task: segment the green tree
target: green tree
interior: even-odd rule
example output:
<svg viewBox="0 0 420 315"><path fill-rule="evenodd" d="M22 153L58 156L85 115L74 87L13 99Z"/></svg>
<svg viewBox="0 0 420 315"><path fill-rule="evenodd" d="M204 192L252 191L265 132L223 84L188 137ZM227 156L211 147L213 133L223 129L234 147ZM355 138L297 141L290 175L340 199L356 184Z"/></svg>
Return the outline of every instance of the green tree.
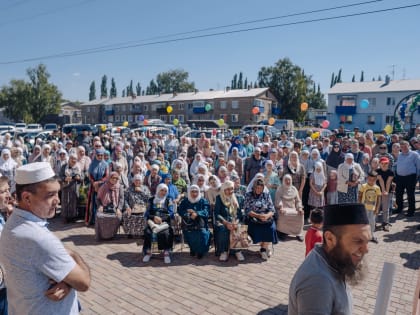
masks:
<svg viewBox="0 0 420 315"><path fill-rule="evenodd" d="M313 91L313 81L311 77L304 74L303 70L298 66L293 64L287 57L279 60L274 66L268 67L262 67L258 74L258 85L261 87L269 87L271 91L275 96L280 104L282 104L282 115L285 118L297 120L303 120L305 113L301 113L300 108L300 104L305 101L309 103L312 108L326 108L324 96L320 91Z"/></svg>
<svg viewBox="0 0 420 315"><path fill-rule="evenodd" d="M126 91L124 88L122 91L122 97L123 97L127 96L125 95Z"/></svg>
<svg viewBox="0 0 420 315"><path fill-rule="evenodd" d="M248 88L248 80L246 77L245 79L243 88L246 89Z"/></svg>
<svg viewBox="0 0 420 315"><path fill-rule="evenodd" d="M6 117L10 118L15 121L27 121L30 116L28 109L30 100L31 88L30 84L22 80L11 80L9 86L4 86L0 91L0 108L4 108L4 113Z"/></svg>
<svg viewBox="0 0 420 315"><path fill-rule="evenodd" d="M378 77L378 81L382 81L382 78L380 74Z"/></svg>
<svg viewBox="0 0 420 315"><path fill-rule="evenodd" d="M339 69L338 75L337 78L336 83L342 83L341 73L342 75L342 69Z"/></svg>
<svg viewBox="0 0 420 315"><path fill-rule="evenodd" d="M239 74L239 75L237 87L237 89L243 89L243 75L241 71Z"/></svg>
<svg viewBox="0 0 420 315"><path fill-rule="evenodd" d="M361 71L361 73L360 82L364 82L364 71Z"/></svg>
<svg viewBox="0 0 420 315"><path fill-rule="evenodd" d="M353 75L352 80L352 82L355 82L355 75Z"/></svg>
<svg viewBox="0 0 420 315"><path fill-rule="evenodd" d="M133 80L132 81L131 79L130 84L128 87L127 96L132 96L134 95Z"/></svg>
<svg viewBox="0 0 420 315"><path fill-rule="evenodd" d="M95 81L92 81L90 87L89 97L89 101L95 100L96 98L96 90Z"/></svg>
<svg viewBox="0 0 420 315"><path fill-rule="evenodd" d="M139 81L136 86L136 95L139 96L141 95L141 87Z"/></svg>
<svg viewBox="0 0 420 315"><path fill-rule="evenodd" d="M106 98L108 97L107 82L107 77L105 74L102 78L101 85L101 98Z"/></svg>
<svg viewBox="0 0 420 315"><path fill-rule="evenodd" d="M146 90L146 95L154 95L158 93L158 87L153 79L152 79L149 84L149 85Z"/></svg>
<svg viewBox="0 0 420 315"><path fill-rule="evenodd" d="M194 82L188 82L189 73L181 69L174 69L176 70L171 70L167 72L163 72L158 74L156 78L157 88L158 86L158 92L162 93L185 92L191 92L195 90L195 86Z"/></svg>
<svg viewBox="0 0 420 315"><path fill-rule="evenodd" d="M117 97L117 90L114 78L112 78L111 81L110 96L110 98L114 98Z"/></svg>
<svg viewBox="0 0 420 315"><path fill-rule="evenodd" d="M257 81L255 81L254 84L254 88L258 88L259 87Z"/></svg>
<svg viewBox="0 0 420 315"><path fill-rule="evenodd" d="M331 88L334 86L335 82L335 75L333 71L331 78L330 87Z"/></svg>
<svg viewBox="0 0 420 315"><path fill-rule="evenodd" d="M238 77L236 73L233 78L233 80L232 84L231 89L237 89L237 83Z"/></svg>

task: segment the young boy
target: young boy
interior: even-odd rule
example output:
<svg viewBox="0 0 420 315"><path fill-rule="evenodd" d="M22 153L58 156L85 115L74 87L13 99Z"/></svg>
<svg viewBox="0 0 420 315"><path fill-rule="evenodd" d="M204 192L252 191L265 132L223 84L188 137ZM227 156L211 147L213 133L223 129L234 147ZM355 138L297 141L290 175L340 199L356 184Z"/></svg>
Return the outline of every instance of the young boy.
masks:
<svg viewBox="0 0 420 315"><path fill-rule="evenodd" d="M376 183L378 175L376 171L372 171L368 173L367 182L361 186L361 188L359 191L359 202L364 204L367 211L367 215L369 220L369 225L370 223L372 237L371 241L378 244L378 239L374 236L375 228L375 218L378 213L381 202L381 196L382 194L380 188Z"/></svg>
<svg viewBox="0 0 420 315"><path fill-rule="evenodd" d="M310 218L311 226L307 232L305 236L305 243L306 247L305 258L309 253L314 247L316 243L322 243L323 241L322 231L323 221L323 211L320 209L315 208L317 209L312 210L310 214Z"/></svg>
<svg viewBox="0 0 420 315"><path fill-rule="evenodd" d="M381 198L382 220L382 227L384 231L389 232L389 211L391 198L392 194L391 191L392 183L394 176L393 171L389 169L390 162L387 157L381 157L379 161L380 167L377 171L378 175L377 184L381 189L382 194Z"/></svg>

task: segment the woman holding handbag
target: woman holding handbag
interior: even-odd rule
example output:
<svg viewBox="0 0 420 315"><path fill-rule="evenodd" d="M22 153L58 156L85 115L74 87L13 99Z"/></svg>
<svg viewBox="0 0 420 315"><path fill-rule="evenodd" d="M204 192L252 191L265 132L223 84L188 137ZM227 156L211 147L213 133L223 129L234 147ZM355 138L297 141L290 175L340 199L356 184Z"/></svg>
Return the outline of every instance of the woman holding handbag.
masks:
<svg viewBox="0 0 420 315"><path fill-rule="evenodd" d="M260 254L262 259L265 260L269 259L270 254L268 250L270 243L275 244L278 242L276 233L275 220L274 222L275 209L268 190L265 190L264 179L257 179L253 184L251 191L247 192L245 196L244 207L248 223L248 232L252 239L254 244L260 243Z"/></svg>
<svg viewBox="0 0 420 315"><path fill-rule="evenodd" d="M148 208L145 217L147 224L144 232L143 259L145 263L150 261L152 253L152 242L155 237L156 239L159 250L164 250L164 262L167 264L171 263L170 255L170 251L173 246L173 230L171 226L171 221L174 217L173 206L173 201L168 195L168 187L162 183L157 186L155 197L150 198Z"/></svg>
<svg viewBox="0 0 420 315"><path fill-rule="evenodd" d="M219 260L222 261L227 261L230 248L231 250L230 237L231 232L238 228L238 224L242 219L241 211L238 202L234 193L234 183L231 181L227 181L220 187L220 193L216 198L214 213L216 223L214 229L216 249L216 256L220 255ZM244 256L240 250L232 250L239 261L244 261Z"/></svg>

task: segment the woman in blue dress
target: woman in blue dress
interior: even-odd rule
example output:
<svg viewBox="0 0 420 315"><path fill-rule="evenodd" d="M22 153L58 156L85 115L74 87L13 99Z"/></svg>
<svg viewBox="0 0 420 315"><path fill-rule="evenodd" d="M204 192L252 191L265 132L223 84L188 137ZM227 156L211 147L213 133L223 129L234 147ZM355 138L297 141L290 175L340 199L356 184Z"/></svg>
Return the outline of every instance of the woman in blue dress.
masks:
<svg viewBox="0 0 420 315"><path fill-rule="evenodd" d="M268 248L271 243L275 244L278 242L274 217L275 211L274 206L269 193L268 190L263 191L265 187L263 179L258 179L253 183L252 190L246 193L244 203L245 215L247 216L248 226L248 233L251 237L254 244L260 243L260 252L262 260L267 260L270 255Z"/></svg>
<svg viewBox="0 0 420 315"><path fill-rule="evenodd" d="M196 256L200 259L209 251L210 241L210 233L208 226L209 204L207 200L201 197L199 187L196 185L191 185L188 190L188 196L181 201L178 209L178 213L182 219L182 228L184 237L190 248L190 256Z"/></svg>

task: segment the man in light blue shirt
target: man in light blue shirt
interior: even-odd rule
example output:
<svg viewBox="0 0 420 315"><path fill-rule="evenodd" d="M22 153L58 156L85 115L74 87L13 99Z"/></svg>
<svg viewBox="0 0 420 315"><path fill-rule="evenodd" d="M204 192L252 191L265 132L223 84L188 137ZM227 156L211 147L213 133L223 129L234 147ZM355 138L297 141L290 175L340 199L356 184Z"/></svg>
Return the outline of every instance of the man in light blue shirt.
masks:
<svg viewBox="0 0 420 315"><path fill-rule="evenodd" d="M9 314L25 315L68 314L78 314L79 310L76 291L87 291L90 284L90 271L88 267L76 252L66 249L57 237L48 230L46 219L52 217L59 202L58 194L60 186L51 167L48 162L37 162L22 166L16 170L16 190L18 205L8 220L2 232L0 240L0 262L3 268L6 284L8 291Z"/></svg>
<svg viewBox="0 0 420 315"><path fill-rule="evenodd" d="M415 208L415 187L418 179L420 175L420 156L416 151L411 151L409 145L408 141L401 141L400 144L401 151L398 157L396 164L396 198L397 208L396 213L401 213L403 209L403 196L405 189L407 193L408 203L408 210L406 214L409 217L414 216Z"/></svg>

